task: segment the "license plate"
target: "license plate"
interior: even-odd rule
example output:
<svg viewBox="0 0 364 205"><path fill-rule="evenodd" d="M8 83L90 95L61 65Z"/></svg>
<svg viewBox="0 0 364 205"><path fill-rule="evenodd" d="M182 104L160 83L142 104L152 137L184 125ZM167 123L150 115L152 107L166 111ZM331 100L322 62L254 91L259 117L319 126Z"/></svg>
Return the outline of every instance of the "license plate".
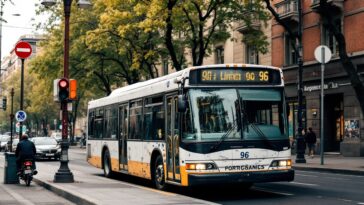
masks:
<svg viewBox="0 0 364 205"><path fill-rule="evenodd" d="M29 174L33 171L30 170L24 170L24 174Z"/></svg>
<svg viewBox="0 0 364 205"><path fill-rule="evenodd" d="M54 154L46 154L46 156L54 156Z"/></svg>

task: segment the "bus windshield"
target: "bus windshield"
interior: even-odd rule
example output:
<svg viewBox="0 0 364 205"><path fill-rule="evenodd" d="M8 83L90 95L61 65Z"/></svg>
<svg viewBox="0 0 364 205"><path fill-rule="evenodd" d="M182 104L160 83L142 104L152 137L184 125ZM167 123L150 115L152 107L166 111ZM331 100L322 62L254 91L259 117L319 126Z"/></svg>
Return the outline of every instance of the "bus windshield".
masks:
<svg viewBox="0 0 364 205"><path fill-rule="evenodd" d="M282 97L282 92L274 89L255 89L245 88L243 89L193 89L189 90L188 95L190 107L184 115L183 120L183 135L182 140L190 142L193 141L219 141L222 139L227 141L236 140L267 140L286 139Z"/></svg>

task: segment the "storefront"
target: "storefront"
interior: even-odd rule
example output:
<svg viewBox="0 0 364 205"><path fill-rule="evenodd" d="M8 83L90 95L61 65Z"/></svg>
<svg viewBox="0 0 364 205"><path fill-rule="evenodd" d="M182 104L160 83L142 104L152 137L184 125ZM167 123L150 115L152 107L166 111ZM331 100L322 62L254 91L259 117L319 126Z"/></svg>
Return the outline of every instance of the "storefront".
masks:
<svg viewBox="0 0 364 205"><path fill-rule="evenodd" d="M344 156L364 156L364 122L360 107L353 89L352 88L350 82L338 61L332 63L327 65L325 70L324 101L324 151L340 153ZM315 64L304 67L303 78L303 113L302 117L303 123L303 127L305 131L310 127L312 127L317 136L317 140L316 153L320 153L320 107L321 97L320 65ZM286 91L287 101L291 111L289 117L289 136L295 139L298 126L297 112L298 108L297 91L297 69L293 68L284 70L286 85Z"/></svg>

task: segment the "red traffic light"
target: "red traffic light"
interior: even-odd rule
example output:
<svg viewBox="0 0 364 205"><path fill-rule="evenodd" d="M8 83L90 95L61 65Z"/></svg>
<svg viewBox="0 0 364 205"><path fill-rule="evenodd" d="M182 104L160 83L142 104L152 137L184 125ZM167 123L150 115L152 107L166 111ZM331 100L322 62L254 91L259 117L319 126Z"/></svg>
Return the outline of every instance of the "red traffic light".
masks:
<svg viewBox="0 0 364 205"><path fill-rule="evenodd" d="M68 80L64 78L63 78L59 80L59 84L58 82L60 88L63 89L67 89L68 88L68 84L69 84Z"/></svg>
<svg viewBox="0 0 364 205"><path fill-rule="evenodd" d="M68 79L64 78L60 79L58 83L59 89L58 93L59 101L64 102L68 100L69 96L69 83Z"/></svg>

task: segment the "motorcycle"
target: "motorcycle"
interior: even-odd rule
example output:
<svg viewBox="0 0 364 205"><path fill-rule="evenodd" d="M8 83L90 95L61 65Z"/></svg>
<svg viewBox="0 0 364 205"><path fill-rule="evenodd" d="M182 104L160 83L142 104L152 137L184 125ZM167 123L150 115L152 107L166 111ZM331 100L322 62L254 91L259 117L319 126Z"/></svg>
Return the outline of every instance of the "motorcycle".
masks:
<svg viewBox="0 0 364 205"><path fill-rule="evenodd" d="M30 186L30 184L33 178L33 175L37 174L35 173L34 172L33 168L32 164L33 165L31 160L25 160L23 163L20 176L20 179L24 180L24 181L26 185L26 186Z"/></svg>

